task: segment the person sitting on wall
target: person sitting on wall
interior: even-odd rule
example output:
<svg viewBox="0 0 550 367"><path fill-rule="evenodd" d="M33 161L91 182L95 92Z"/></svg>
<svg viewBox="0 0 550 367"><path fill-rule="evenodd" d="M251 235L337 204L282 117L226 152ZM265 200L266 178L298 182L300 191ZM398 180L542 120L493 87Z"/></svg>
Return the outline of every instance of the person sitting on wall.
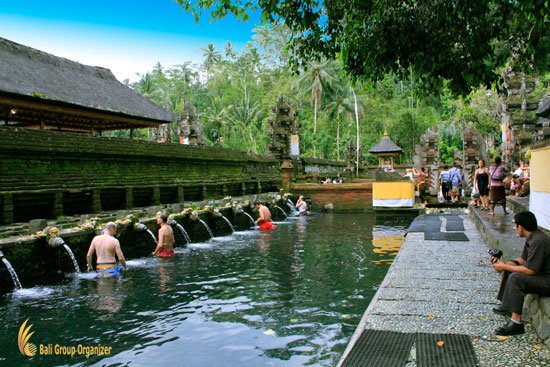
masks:
<svg viewBox="0 0 550 367"><path fill-rule="evenodd" d="M515 162L514 165L513 178L515 179L519 179L517 178L523 177L523 171L521 167L519 162Z"/></svg>
<svg viewBox="0 0 550 367"><path fill-rule="evenodd" d="M153 256L164 257L162 258L173 257L175 254L173 248L175 241L174 235L171 226L167 224L168 217L162 214L157 216L157 223L160 226L158 234L158 242L154 252L153 251Z"/></svg>
<svg viewBox="0 0 550 367"><path fill-rule="evenodd" d="M497 298L502 304L493 308L494 313L507 315L511 313L511 321L495 330L496 335L513 335L525 333L521 317L525 295L532 293L545 297L550 296L550 238L538 229L537 221L535 215L528 210L515 214L514 220L518 237L526 238L524 247L521 256L513 260L504 261L491 256L491 261L495 270L503 273L502 279Z"/></svg>
<svg viewBox="0 0 550 367"><path fill-rule="evenodd" d="M303 195L301 195L296 203L296 208L298 209L299 215L303 216L307 215L308 207Z"/></svg>
<svg viewBox="0 0 550 367"><path fill-rule="evenodd" d="M120 275L123 270L127 270L125 259L120 247L120 243L114 236L116 233L116 224L112 222L108 222L102 235L95 236L92 241L87 254L87 271L93 271L92 263L94 252L97 257L96 270L100 276L107 277ZM115 254L119 261L122 266L118 265L115 259Z"/></svg>
<svg viewBox="0 0 550 367"><path fill-rule="evenodd" d="M254 223L259 225L259 229L263 231L269 231L277 228L277 226L272 224L271 219L271 214L270 210L259 202L255 202L254 205L259 214L259 218Z"/></svg>

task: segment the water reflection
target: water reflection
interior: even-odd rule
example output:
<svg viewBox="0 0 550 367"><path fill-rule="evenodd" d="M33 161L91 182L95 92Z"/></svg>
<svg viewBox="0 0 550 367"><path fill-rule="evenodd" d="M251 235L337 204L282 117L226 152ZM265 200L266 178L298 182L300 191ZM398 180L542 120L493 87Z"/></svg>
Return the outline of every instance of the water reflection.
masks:
<svg viewBox="0 0 550 367"><path fill-rule="evenodd" d="M389 265L380 261L390 260L397 248L396 236L401 234L410 221L393 222L391 227L369 215L353 214L324 214L292 219L271 233L255 231L235 233L229 242L211 241L205 246L191 246L168 261L147 258L129 261L130 269L121 279L85 279L80 277L55 287L53 292L42 298L23 299L10 297L0 300L0 318L5 321L0 327L0 355L6 365L21 365L21 354L12 346L19 327L27 317L35 323L35 341L63 344L100 344L113 346L113 354L107 358L40 358L40 366L74 365L121 366L274 366L289 367L309 365L334 367Z"/></svg>
<svg viewBox="0 0 550 367"><path fill-rule="evenodd" d="M125 288L122 281L119 277L112 277L108 278L98 278L94 280L89 280L89 287L93 289L89 291L96 296L90 298L90 308L96 311L98 311L97 318L104 321L113 319L121 309L125 298ZM94 285L95 287L95 292L94 291Z"/></svg>

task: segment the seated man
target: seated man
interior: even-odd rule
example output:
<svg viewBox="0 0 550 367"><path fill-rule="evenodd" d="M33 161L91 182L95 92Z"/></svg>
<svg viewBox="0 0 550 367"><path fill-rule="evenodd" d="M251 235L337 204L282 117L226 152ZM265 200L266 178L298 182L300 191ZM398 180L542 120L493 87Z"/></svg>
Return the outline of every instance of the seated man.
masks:
<svg viewBox="0 0 550 367"><path fill-rule="evenodd" d="M158 242L154 252L153 253L154 256L163 257L172 257L175 255L173 247L175 240L171 226L166 223L168 219L166 215L158 215L157 218L157 223L160 226L158 234Z"/></svg>
<svg viewBox="0 0 550 367"><path fill-rule="evenodd" d="M121 250L119 241L114 236L116 233L116 224L112 222L108 222L105 227L105 232L101 235L95 236L90 245L87 255L87 271L93 271L92 262L94 251L97 257L96 270L100 276L104 276L107 277L120 275L123 269L127 270L124 256ZM115 254L122 265L121 267L115 260Z"/></svg>
<svg viewBox="0 0 550 367"><path fill-rule="evenodd" d="M536 217L532 212L524 211L515 215L516 234L520 237L527 238L521 256L515 260L503 261L492 257L493 268L499 272L503 272L502 280L497 299L502 301L502 305L493 308L494 312L502 314L511 314L511 321L495 330L496 335L514 335L524 333L524 327L521 316L525 294L534 293L543 296L550 296L550 238L538 230Z"/></svg>
<svg viewBox="0 0 550 367"><path fill-rule="evenodd" d="M255 202L255 207L257 211L258 209L259 214L259 218L254 223L259 225L259 229L263 231L269 231L277 228L277 226L272 224L271 219L271 214L269 209L265 206L258 202Z"/></svg>

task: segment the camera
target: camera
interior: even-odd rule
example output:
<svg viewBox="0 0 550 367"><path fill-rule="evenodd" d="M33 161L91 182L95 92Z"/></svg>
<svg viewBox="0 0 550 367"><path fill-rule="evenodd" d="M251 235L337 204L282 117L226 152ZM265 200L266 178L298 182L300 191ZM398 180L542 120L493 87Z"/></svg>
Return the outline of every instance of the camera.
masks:
<svg viewBox="0 0 550 367"><path fill-rule="evenodd" d="M501 258L503 254L502 250L495 248L490 248L492 249L488 249L487 253L491 256L497 259L499 259Z"/></svg>

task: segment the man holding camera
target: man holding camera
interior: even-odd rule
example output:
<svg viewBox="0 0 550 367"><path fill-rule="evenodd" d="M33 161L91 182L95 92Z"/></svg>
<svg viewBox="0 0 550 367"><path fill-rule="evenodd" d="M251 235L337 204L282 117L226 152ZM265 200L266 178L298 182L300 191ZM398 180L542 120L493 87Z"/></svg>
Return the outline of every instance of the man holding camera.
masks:
<svg viewBox="0 0 550 367"><path fill-rule="evenodd" d="M499 272L503 272L502 280L497 299L502 301L502 305L493 307L493 311L497 313L507 315L511 314L511 320L494 331L498 335L515 335L524 333L524 327L521 316L525 295L531 293L539 294L541 296L550 296L550 238L539 230L535 216L532 212L525 211L515 214L514 220L516 227L516 233L519 237L527 238L520 258L513 260L504 261L500 260L501 253L490 252L493 268Z"/></svg>

